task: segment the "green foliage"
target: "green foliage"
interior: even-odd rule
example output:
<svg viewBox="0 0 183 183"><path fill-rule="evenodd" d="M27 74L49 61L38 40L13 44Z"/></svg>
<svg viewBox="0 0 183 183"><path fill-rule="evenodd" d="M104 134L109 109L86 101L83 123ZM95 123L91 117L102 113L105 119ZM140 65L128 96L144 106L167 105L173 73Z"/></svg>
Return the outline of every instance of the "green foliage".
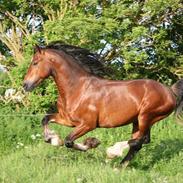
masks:
<svg viewBox="0 0 183 183"><path fill-rule="evenodd" d="M2 121L1 119L0 128L0 139L1 145L0 152L0 156L9 152L9 151L13 151L12 152L18 148L22 147L21 143L22 144L24 145L29 144L29 145L33 143L33 139L31 137L32 134L42 134L40 127L40 120L41 120L40 116L38 117L35 116L29 117L23 115L29 112L29 111L25 109L20 111L20 109L14 109L14 108L10 106L8 107L1 108L0 114ZM21 113L22 115L17 115Z"/></svg>
<svg viewBox="0 0 183 183"><path fill-rule="evenodd" d="M46 113L49 109L51 105L56 105L57 96L57 92L55 84L54 85L53 81L45 81L40 87L33 92L28 94L28 99L31 105L30 108L31 108L31 112L35 113L36 112L42 112Z"/></svg>
<svg viewBox="0 0 183 183"><path fill-rule="evenodd" d="M119 70L116 70L116 78L151 78L168 83L175 82L180 75L180 70L177 76L175 69L181 66L179 59L182 54L182 43L176 38L177 36L182 39L181 33L176 31L183 27L183 25L175 22L182 17L182 9L183 7L180 1L166 1L158 0L156 1L139 2L137 1L117 1L101 4L93 1L88 7L85 3L79 3L74 11L67 11L61 19L45 21L44 27L45 37L48 42L60 39L68 43L82 46L94 51L103 50L109 50L104 55L104 59L110 62L112 67L117 64L113 61L121 60L121 65L117 68L121 69L121 77L119 76ZM89 9L84 11L84 7ZM113 52L112 57L109 53Z"/></svg>
<svg viewBox="0 0 183 183"><path fill-rule="evenodd" d="M107 39L108 36L117 29L118 25L114 20L110 18L106 19L96 19L96 17L91 15L89 16L83 16L82 14L78 14L78 16L75 15L74 17L70 16L71 12L68 12L68 17L65 16L63 20L57 20L53 22L51 21L47 21L44 28L45 32L45 38L46 36L48 42L59 40L61 40L67 43L75 45L79 45L87 48L91 50L96 51L101 48L105 45L100 41L106 39Z"/></svg>
<svg viewBox="0 0 183 183"><path fill-rule="evenodd" d="M15 110L15 112L19 112L18 110L24 107L27 111L27 113L34 113L38 112L45 113L49 109L51 104L55 104L56 103L57 95L57 91L55 85L55 84L51 79L45 81L31 93L24 93L25 96L23 100L25 102L13 102L5 103L1 101L0 100L0 105L2 109L11 108ZM11 88L22 91L23 79L26 73L27 68L30 63L31 62L24 62L21 66L18 67L14 67L11 71L11 72L1 74L0 77L0 85L3 86L0 91L2 96L4 96L6 89Z"/></svg>

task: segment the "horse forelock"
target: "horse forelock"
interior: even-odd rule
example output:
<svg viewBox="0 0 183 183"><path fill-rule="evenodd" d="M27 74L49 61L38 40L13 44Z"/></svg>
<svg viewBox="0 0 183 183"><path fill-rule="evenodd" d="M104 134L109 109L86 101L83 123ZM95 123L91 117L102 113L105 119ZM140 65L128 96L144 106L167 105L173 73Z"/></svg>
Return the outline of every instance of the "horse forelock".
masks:
<svg viewBox="0 0 183 183"><path fill-rule="evenodd" d="M101 77L107 75L106 73L104 64L102 63L98 54L91 53L90 51L84 48L83 48L76 46L65 44L61 42L52 42L45 47L47 49L54 49L60 51L62 51L68 55L72 56L74 59L71 60L74 61L78 64L85 70L90 73L94 75L100 76Z"/></svg>

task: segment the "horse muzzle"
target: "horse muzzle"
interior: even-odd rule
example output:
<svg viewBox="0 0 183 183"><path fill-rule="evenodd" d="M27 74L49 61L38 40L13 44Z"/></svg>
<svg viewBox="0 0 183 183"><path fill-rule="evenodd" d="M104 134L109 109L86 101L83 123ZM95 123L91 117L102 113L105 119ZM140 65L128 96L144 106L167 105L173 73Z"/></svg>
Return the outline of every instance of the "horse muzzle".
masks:
<svg viewBox="0 0 183 183"><path fill-rule="evenodd" d="M23 85L24 90L28 92L28 91L32 91L34 88L34 84L30 82L24 82Z"/></svg>

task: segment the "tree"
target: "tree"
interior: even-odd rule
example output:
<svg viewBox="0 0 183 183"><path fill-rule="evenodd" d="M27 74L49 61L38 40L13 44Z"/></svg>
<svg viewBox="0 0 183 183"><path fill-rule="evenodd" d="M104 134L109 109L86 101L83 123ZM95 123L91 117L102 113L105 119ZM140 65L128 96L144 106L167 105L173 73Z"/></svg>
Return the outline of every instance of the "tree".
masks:
<svg viewBox="0 0 183 183"><path fill-rule="evenodd" d="M44 24L44 33L46 42L60 39L68 43L69 43L86 47L94 51L98 51L111 66L117 68L116 75L117 79L124 78L152 78L163 81L171 82L182 76L182 38L183 40L182 33L183 26L182 22L183 8L181 1L177 0L170 0L166 1L160 0L138 1L128 1L124 0L120 1L80 1L75 7L71 7L64 12L64 16L59 16L55 19L48 19Z"/></svg>
<svg viewBox="0 0 183 183"><path fill-rule="evenodd" d="M19 0L14 0L10 2L3 0L0 8L2 24L0 39L15 55L16 60L29 50L35 42L38 42L46 44L52 41L61 40L64 42L84 47L99 53L106 63L115 69L115 79L146 78L154 78L154 79L168 82L172 82L183 76L182 71L183 51L183 37L182 33L183 27L182 21L183 13L183 5L181 0L147 0L137 0L133 1L129 0L81 0L37 0L33 1ZM13 39L10 41L8 33L11 33Z"/></svg>

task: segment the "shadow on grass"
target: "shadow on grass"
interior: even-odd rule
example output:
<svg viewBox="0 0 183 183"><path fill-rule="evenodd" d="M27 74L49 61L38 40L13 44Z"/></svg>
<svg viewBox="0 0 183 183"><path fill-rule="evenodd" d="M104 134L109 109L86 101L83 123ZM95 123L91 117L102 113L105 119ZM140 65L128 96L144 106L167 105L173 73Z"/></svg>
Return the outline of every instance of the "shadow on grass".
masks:
<svg viewBox="0 0 183 183"><path fill-rule="evenodd" d="M169 161L181 151L183 150L183 139L176 139L174 140L163 140L154 146L146 146L142 147L145 148L145 151L140 154L140 157L137 156L139 156L139 152L136 156L135 161L132 161L130 165L130 167L134 167L138 169L145 170L151 169L154 165L161 161L162 163L163 161L168 163Z"/></svg>

